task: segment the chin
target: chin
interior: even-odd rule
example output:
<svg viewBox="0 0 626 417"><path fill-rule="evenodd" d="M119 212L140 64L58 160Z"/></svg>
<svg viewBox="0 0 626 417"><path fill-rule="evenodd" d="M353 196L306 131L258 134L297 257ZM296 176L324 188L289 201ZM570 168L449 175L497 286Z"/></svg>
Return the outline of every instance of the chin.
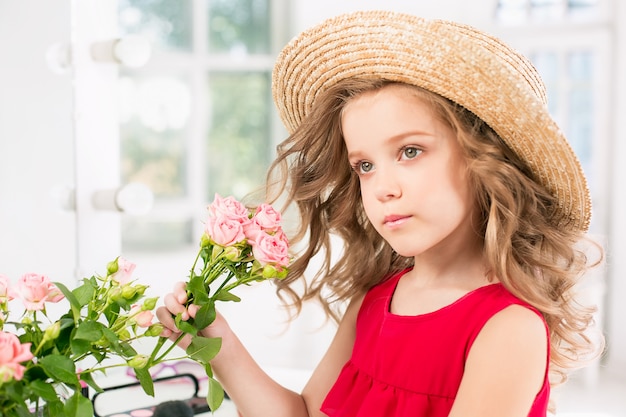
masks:
<svg viewBox="0 0 626 417"><path fill-rule="evenodd" d="M403 257L410 258L412 258L419 254L419 253L415 251L407 250L406 246L402 248L391 245L392 249L399 255Z"/></svg>

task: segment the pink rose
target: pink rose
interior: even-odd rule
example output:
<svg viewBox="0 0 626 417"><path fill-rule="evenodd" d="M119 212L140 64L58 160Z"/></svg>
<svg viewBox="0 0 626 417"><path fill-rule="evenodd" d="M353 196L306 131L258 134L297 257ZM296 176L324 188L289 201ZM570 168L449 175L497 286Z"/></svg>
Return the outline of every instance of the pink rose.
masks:
<svg viewBox="0 0 626 417"><path fill-rule="evenodd" d="M115 281L121 285L124 285L130 282L132 278L132 275L137 265L133 263L120 256L117 259L117 264L118 268L116 272L111 275L111 280Z"/></svg>
<svg viewBox="0 0 626 417"><path fill-rule="evenodd" d="M146 328L150 326L154 317L153 311L147 310L142 310L141 305L136 304L131 307L131 309L129 312L129 316L135 321L138 326Z"/></svg>
<svg viewBox="0 0 626 417"><path fill-rule="evenodd" d="M13 334L0 331L0 383L9 381L12 379L21 380L23 376L25 368L19 363L31 360L33 356L30 350L31 343L21 344L18 337Z"/></svg>
<svg viewBox="0 0 626 417"><path fill-rule="evenodd" d="M248 241L252 246L256 240L257 236L262 233L265 233L261 227L257 222L253 221L244 226L244 233Z"/></svg>
<svg viewBox="0 0 626 417"><path fill-rule="evenodd" d="M10 287L10 282L8 278L4 275L0 274L0 303L4 303L9 301L13 299L13 295L11 290Z"/></svg>
<svg viewBox="0 0 626 417"><path fill-rule="evenodd" d="M64 298L62 292L51 282L47 276L33 273L26 273L18 281L17 285L19 297L21 298L27 310L32 311L42 310L44 308L45 302L57 302Z"/></svg>
<svg viewBox="0 0 626 417"><path fill-rule="evenodd" d="M255 259L262 265L271 264L280 267L288 267L290 259L289 254L289 246L284 233L277 233L273 235L263 232L257 235L256 242L253 242L252 248Z"/></svg>
<svg viewBox="0 0 626 417"><path fill-rule="evenodd" d="M56 303L60 301L65 297L61 290L55 285L51 283L49 288L49 292L46 301L54 303Z"/></svg>
<svg viewBox="0 0 626 417"><path fill-rule="evenodd" d="M250 222L248 209L240 202L231 196L223 198L218 194L216 192L214 200L208 207L209 215L217 219L224 218L236 221L242 224Z"/></svg>
<svg viewBox="0 0 626 417"><path fill-rule="evenodd" d="M279 230L281 221L281 216L280 212L276 211L271 205L264 203L257 207L256 211L252 219L252 221L260 226L264 231L269 232L275 232Z"/></svg>
<svg viewBox="0 0 626 417"><path fill-rule="evenodd" d="M232 246L239 242L243 241L246 237L244 233L243 225L235 219L231 219L223 217L216 218L214 217L209 217L206 224L205 231L212 241L218 245L226 247L227 246Z"/></svg>

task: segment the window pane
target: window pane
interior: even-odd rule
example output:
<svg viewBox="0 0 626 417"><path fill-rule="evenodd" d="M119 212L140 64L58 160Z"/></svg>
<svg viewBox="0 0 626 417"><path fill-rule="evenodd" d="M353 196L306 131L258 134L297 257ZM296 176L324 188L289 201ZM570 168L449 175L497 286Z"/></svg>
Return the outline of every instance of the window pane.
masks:
<svg viewBox="0 0 626 417"><path fill-rule="evenodd" d="M188 127L191 104L191 95L189 85L180 78L168 77L145 77L134 76L120 78L120 121L122 176L122 182L141 182L150 187L157 198L171 198L184 196L186 191L185 172L186 143L185 138Z"/></svg>
<svg viewBox="0 0 626 417"><path fill-rule="evenodd" d="M557 6L560 4L562 0L530 0L530 3L532 7L542 7Z"/></svg>
<svg viewBox="0 0 626 417"><path fill-rule="evenodd" d="M585 51L573 52L568 54L568 71L571 84L571 88L568 95L568 113L569 113L567 130L568 138L574 150L579 157L585 171L589 175L590 185L593 183L592 174L592 153L593 121L593 92L592 90L593 54Z"/></svg>
<svg viewBox="0 0 626 417"><path fill-rule="evenodd" d="M538 20L544 20L548 21L553 20L557 20L563 16L564 12L563 0L531 0L530 4L532 12L532 17Z"/></svg>
<svg viewBox="0 0 626 417"><path fill-rule="evenodd" d="M197 224L190 219L186 220L170 220L164 221L152 220L147 218L122 217L122 245L123 251L136 250L148 250L152 251L161 250L170 250L186 246L192 244L196 238L193 236L192 225L197 228Z"/></svg>
<svg viewBox="0 0 626 417"><path fill-rule="evenodd" d="M270 24L269 19L268 0L208 0L209 25L208 29L209 49L210 53L226 53L238 55L270 53Z"/></svg>
<svg viewBox="0 0 626 417"><path fill-rule="evenodd" d="M542 78L546 88L548 99L549 110L551 114L556 115L557 113L559 86L559 65L557 53L552 52L537 52L530 55L530 58Z"/></svg>
<svg viewBox="0 0 626 417"><path fill-rule="evenodd" d="M153 192L157 201L173 200L186 197L187 191L186 177L187 139L191 107L191 96L189 84L185 78L169 76L147 76L123 74L120 78L120 123L122 183L139 182L148 186ZM190 244L192 239L190 219L172 219L162 220L149 215L140 217L122 217L122 250L165 250Z"/></svg>
<svg viewBox="0 0 626 417"><path fill-rule="evenodd" d="M496 11L496 20L497 20L503 23L512 24L517 24L525 22L527 18L528 5L526 0L499 0Z"/></svg>
<svg viewBox="0 0 626 417"><path fill-rule="evenodd" d="M599 4L599 0L568 0L568 7L574 9L574 8L578 8L597 7Z"/></svg>
<svg viewBox="0 0 626 417"><path fill-rule="evenodd" d="M599 15L600 4L600 0L499 0L497 5L496 14L496 19L502 23L515 24L520 24L526 22L531 18L536 21L557 21L567 17L578 20L589 20L595 18Z"/></svg>
<svg viewBox="0 0 626 417"><path fill-rule="evenodd" d="M146 36L156 48L161 49L192 50L192 0L179 0L175 1L161 0L119 0L119 23L122 34L140 34Z"/></svg>
<svg viewBox="0 0 626 417"><path fill-rule="evenodd" d="M257 188L263 183L272 152L270 142L270 112L272 108L270 92L270 72L248 72L244 73L228 72L211 72L209 77L210 119L210 127L206 161L208 161L208 182L209 186L207 199L211 200L216 192L224 196L231 195L240 198Z"/></svg>
<svg viewBox="0 0 626 417"><path fill-rule="evenodd" d="M600 3L599 0L568 0L568 9L569 15L573 18L579 18L582 20L588 20L593 18L599 16Z"/></svg>

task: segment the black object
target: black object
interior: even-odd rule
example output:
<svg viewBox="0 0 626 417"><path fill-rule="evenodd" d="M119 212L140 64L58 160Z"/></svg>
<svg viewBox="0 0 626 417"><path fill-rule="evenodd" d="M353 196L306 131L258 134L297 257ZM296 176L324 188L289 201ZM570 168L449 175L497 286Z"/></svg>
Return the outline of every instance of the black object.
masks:
<svg viewBox="0 0 626 417"><path fill-rule="evenodd" d="M193 396L187 399L173 402L179 402L183 403L192 410L192 414L180 414L180 417L186 417L211 411L205 398L198 396L199 386L198 379L192 374L177 374L159 378L153 380L155 384L161 381L165 381L175 379L189 379L193 382L194 388ZM114 390L121 390L127 388L141 386L140 382L136 382L128 383L110 387L104 388L102 392L97 393L93 396L92 400L94 411L94 417L107 417L97 413L96 407L96 399L101 395ZM179 417L179 415L173 414L159 414L163 416ZM155 412L157 408L160 405L147 407ZM133 410L128 410L129 415ZM171 401L168 401L162 404L164 404ZM154 413L153 417L157 415Z"/></svg>
<svg viewBox="0 0 626 417"><path fill-rule="evenodd" d="M162 403L156 406L152 417L193 417L195 413L193 409L187 402L183 401L175 400L170 400Z"/></svg>

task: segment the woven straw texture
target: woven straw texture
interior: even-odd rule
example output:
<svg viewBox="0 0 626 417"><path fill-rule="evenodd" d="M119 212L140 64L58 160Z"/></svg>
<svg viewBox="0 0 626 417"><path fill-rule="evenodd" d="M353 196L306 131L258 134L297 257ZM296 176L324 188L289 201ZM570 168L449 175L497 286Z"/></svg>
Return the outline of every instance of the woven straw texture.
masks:
<svg viewBox="0 0 626 417"><path fill-rule="evenodd" d="M511 149L525 161L539 183L546 187L559 201L558 225L573 230L588 231L591 213L591 201L585 177L577 157L547 110L545 88L536 70L527 59L494 37L469 26L442 20L428 20L415 16L387 11L363 11L337 16L303 32L288 43L277 59L273 74L273 96L282 120L289 132L293 133L310 110L319 94L339 81L350 77L381 78L419 86L452 100L476 114L501 136Z"/></svg>

